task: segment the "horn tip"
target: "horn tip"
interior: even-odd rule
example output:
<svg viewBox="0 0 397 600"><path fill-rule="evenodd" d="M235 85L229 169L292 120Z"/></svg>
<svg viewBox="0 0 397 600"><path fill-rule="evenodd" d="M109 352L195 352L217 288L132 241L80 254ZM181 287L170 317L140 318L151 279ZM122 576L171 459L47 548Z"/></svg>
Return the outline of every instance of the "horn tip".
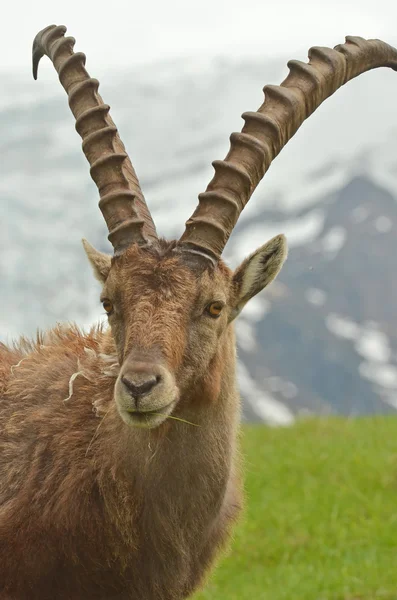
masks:
<svg viewBox="0 0 397 600"><path fill-rule="evenodd" d="M41 56L33 55L32 68L32 72L34 80L37 80L38 76L38 67Z"/></svg>
<svg viewBox="0 0 397 600"><path fill-rule="evenodd" d="M42 46L42 36L49 31L57 28L65 33L66 31L66 26L60 26L58 27L54 24L48 26L39 32L35 37L33 42L32 53L32 68L33 76L34 80L37 80L38 72L38 66L41 59L44 55Z"/></svg>

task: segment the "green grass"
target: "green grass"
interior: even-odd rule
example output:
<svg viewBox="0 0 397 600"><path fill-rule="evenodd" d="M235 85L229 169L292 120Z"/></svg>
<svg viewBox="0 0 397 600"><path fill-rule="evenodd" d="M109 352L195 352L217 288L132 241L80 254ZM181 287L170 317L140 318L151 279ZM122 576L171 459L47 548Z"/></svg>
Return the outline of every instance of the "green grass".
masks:
<svg viewBox="0 0 397 600"><path fill-rule="evenodd" d="M242 444L245 459L246 493L247 498L244 518L237 527L229 556L221 561L203 591L195 596L197 600L397 600L397 419L392 417L351 419L334 418L303 421L289 429L269 429L262 426L245 426Z"/></svg>

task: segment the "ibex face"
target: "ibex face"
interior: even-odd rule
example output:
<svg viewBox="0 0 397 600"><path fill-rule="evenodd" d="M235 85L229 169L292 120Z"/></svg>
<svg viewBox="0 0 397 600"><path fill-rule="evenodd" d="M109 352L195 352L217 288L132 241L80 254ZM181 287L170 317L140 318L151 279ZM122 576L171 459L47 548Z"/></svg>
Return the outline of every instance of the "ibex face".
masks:
<svg viewBox="0 0 397 600"><path fill-rule="evenodd" d="M84 246L96 276L103 284L102 298L117 349L121 368L115 387L115 399L120 415L127 424L144 427L155 427L170 415L181 397L186 398L190 392L211 369L210 365L222 346L228 328L245 303L272 280L280 269L287 253L284 237L278 236L259 250L234 273L220 260L215 264L203 258L188 256L179 250L175 243L159 242L155 248L141 248L135 244L119 256L112 258L97 251L85 241Z"/></svg>

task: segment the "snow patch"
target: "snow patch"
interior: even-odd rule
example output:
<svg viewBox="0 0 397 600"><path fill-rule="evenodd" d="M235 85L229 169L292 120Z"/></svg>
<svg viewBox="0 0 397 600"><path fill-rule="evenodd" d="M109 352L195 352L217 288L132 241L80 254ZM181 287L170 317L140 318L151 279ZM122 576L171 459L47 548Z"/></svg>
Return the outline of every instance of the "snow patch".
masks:
<svg viewBox="0 0 397 600"><path fill-rule="evenodd" d="M249 352L255 350L257 346L255 331L251 323L248 322L243 319L239 319L236 323L236 332L238 344L244 351Z"/></svg>
<svg viewBox="0 0 397 600"><path fill-rule="evenodd" d="M392 229L393 225L393 224L392 220L388 217L384 216L379 216L375 221L375 227L379 233L384 233L388 232Z"/></svg>
<svg viewBox="0 0 397 600"><path fill-rule="evenodd" d="M288 220L279 223L274 222L270 225L257 224L249 226L233 240L232 249L228 248L227 256L228 260L233 260L237 262L241 262L241 257L251 254L253 250L262 245L268 240L281 232L285 234L290 248L308 243L314 241L323 228L324 220L324 210L314 210L300 219Z"/></svg>
<svg viewBox="0 0 397 600"><path fill-rule="evenodd" d="M335 258L335 257L344 245L346 240L347 234L345 228L338 226L339 227L334 227L328 231L328 233L323 237L322 242L322 247L324 252L331 256L328 258Z"/></svg>
<svg viewBox="0 0 397 600"><path fill-rule="evenodd" d="M326 325L329 330L337 336L352 341L356 352L365 360L359 364L359 372L360 376L372 382L375 386L374 390L382 399L392 407L397 408L397 366L391 364L392 354L390 343L388 337L379 327L377 323L371 321L360 325L348 319L334 314L329 314L326 319Z"/></svg>
<svg viewBox="0 0 397 600"><path fill-rule="evenodd" d="M322 290L317 288L309 288L306 292L305 294L307 301L315 306L322 306L325 304L327 297L326 293Z"/></svg>
<svg viewBox="0 0 397 600"><path fill-rule="evenodd" d="M326 326L330 332L337 336L345 339L356 340L359 334L360 329L358 325L351 320L332 313L327 316L325 320Z"/></svg>
<svg viewBox="0 0 397 600"><path fill-rule="evenodd" d="M326 318L326 327L336 336L353 341L356 350L358 354L368 361L380 363L387 363L391 358L391 350L389 340L386 334L380 330L377 324L373 322L367 322L361 325L347 318L334 314L329 314Z"/></svg>
<svg viewBox="0 0 397 600"><path fill-rule="evenodd" d="M395 392L380 390L380 394L385 403L386 403L393 408L397 410L397 393Z"/></svg>
<svg viewBox="0 0 397 600"><path fill-rule="evenodd" d="M260 321L263 317L271 311L271 303L260 295L251 299L244 307L240 315L239 319L241 320L242 318L246 319L250 321L256 322Z"/></svg>
<svg viewBox="0 0 397 600"><path fill-rule="evenodd" d="M370 212L368 208L364 206L358 206L352 211L351 215L351 219L353 223L358 224L364 222L368 217Z"/></svg>
<svg viewBox="0 0 397 600"><path fill-rule="evenodd" d="M388 363L391 357L391 351L388 338L383 332L371 329L365 329L360 333L360 337L357 340L355 346L358 353L364 358L370 361Z"/></svg>
<svg viewBox="0 0 397 600"><path fill-rule="evenodd" d="M269 394L259 389L256 383L251 377L247 369L243 363L238 362L238 376L241 392L255 413L269 425L274 426L285 426L292 425L295 420L293 413L283 404L275 399Z"/></svg>
<svg viewBox="0 0 397 600"><path fill-rule="evenodd" d="M385 388L397 389L397 367L389 364L376 364L364 362L359 365L359 371L361 376Z"/></svg>
<svg viewBox="0 0 397 600"><path fill-rule="evenodd" d="M277 376L272 376L264 379L264 383L269 387L270 391L279 393L287 399L291 399L297 396L298 392L298 389L296 385L289 381L284 381L281 377Z"/></svg>

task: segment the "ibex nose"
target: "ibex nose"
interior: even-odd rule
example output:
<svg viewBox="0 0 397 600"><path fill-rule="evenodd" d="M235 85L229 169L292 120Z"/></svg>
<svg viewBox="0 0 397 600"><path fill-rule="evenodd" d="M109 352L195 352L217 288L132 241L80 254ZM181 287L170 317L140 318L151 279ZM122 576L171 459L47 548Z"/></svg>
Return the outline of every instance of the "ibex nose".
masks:
<svg viewBox="0 0 397 600"><path fill-rule="evenodd" d="M123 376L121 380L130 393L134 398L139 398L149 393L160 381L160 376L151 375L145 374L143 377L143 374L140 374L135 377L131 376Z"/></svg>

